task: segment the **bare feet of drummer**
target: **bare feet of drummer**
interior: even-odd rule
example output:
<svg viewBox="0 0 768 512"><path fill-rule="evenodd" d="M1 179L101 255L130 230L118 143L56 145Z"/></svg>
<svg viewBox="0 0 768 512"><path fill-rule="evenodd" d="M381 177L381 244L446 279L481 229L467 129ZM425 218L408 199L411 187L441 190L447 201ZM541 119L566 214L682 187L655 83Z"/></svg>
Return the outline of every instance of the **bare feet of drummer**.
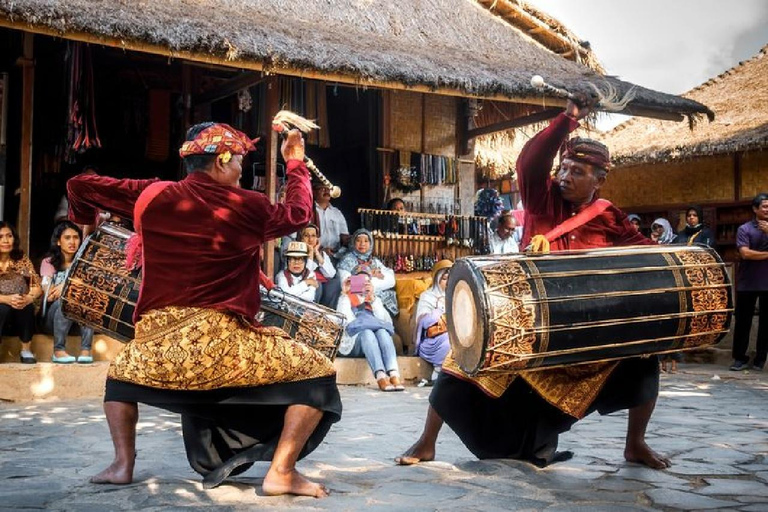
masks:
<svg viewBox="0 0 768 512"><path fill-rule="evenodd" d="M128 465L120 463L116 460L104 470L90 478L90 482L96 484L112 484L123 485L132 483L133 469L133 464Z"/></svg>
<svg viewBox="0 0 768 512"><path fill-rule="evenodd" d="M435 457L435 442L430 443L424 439L423 435L419 440L402 454L394 459L396 464L405 466L417 464L421 462L433 461Z"/></svg>
<svg viewBox="0 0 768 512"><path fill-rule="evenodd" d="M645 441L630 444L629 441L625 447L624 456L628 462L633 462L643 464L654 469L664 469L671 466L671 461L667 458L656 452L649 447Z"/></svg>
<svg viewBox="0 0 768 512"><path fill-rule="evenodd" d="M287 494L316 497L321 498L328 496L329 492L327 488L321 484L310 481L298 472L295 468L288 470L284 470L272 466L269 470L263 482L262 487L263 492L267 495L273 496Z"/></svg>

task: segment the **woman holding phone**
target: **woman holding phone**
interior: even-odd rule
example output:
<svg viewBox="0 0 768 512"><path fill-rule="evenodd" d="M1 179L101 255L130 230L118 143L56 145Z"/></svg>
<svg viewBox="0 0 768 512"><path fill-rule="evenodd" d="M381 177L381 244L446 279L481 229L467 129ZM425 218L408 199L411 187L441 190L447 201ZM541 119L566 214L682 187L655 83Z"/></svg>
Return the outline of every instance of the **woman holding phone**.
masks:
<svg viewBox="0 0 768 512"><path fill-rule="evenodd" d="M357 269L354 273L344 280L342 286L342 294L339 300L337 310L346 317L347 323L341 343L338 349L339 355L347 357L365 357L376 379L380 391L402 391L404 388L400 380L396 352L393 340L394 328L390 315L384 307L380 298L376 296L371 276L365 269Z"/></svg>
<svg viewBox="0 0 768 512"><path fill-rule="evenodd" d="M391 316L396 316L399 312L395 290L395 275L393 270L385 266L377 257L373 256L374 248L374 239L371 233L365 229L358 229L352 236L347 254L342 258L337 267L339 278L343 284L352 274L363 272L370 276L370 281L373 287L375 295L380 298L384 306Z"/></svg>

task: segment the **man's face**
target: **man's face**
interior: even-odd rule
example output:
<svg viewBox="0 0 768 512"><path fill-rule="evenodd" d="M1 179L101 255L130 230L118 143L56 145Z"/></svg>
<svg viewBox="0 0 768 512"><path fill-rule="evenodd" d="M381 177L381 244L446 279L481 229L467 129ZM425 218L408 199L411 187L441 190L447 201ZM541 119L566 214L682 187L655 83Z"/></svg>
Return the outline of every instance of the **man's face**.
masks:
<svg viewBox="0 0 768 512"><path fill-rule="evenodd" d="M768 221L768 200L763 200L758 208L752 208L758 220L764 221Z"/></svg>
<svg viewBox="0 0 768 512"><path fill-rule="evenodd" d="M589 202L593 197L595 193L602 185L605 181L605 177L598 177L595 173L595 168L593 165L566 158L562 162L557 174L557 179L562 195L565 200L575 204L583 204Z"/></svg>
<svg viewBox="0 0 768 512"><path fill-rule="evenodd" d="M516 226L516 221L514 216L512 215L507 215L503 217L502 218L502 224L506 230L513 230Z"/></svg>
<svg viewBox="0 0 768 512"><path fill-rule="evenodd" d="M316 200L317 199L321 198L326 199L330 199L330 189L322 184L318 184L313 187L313 194Z"/></svg>
<svg viewBox="0 0 768 512"><path fill-rule="evenodd" d="M401 201L396 201L393 205L393 206L392 210L398 212L405 211L405 206L403 202Z"/></svg>
<svg viewBox="0 0 768 512"><path fill-rule="evenodd" d="M700 223L700 220L697 211L694 209L689 209L686 215L686 221L689 226L694 227Z"/></svg>

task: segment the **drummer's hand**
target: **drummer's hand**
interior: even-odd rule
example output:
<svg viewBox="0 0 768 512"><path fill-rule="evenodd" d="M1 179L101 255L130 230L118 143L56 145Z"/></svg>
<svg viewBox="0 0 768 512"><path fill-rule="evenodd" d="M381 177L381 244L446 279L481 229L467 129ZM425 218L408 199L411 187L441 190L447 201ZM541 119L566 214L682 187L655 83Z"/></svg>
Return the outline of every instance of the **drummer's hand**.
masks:
<svg viewBox="0 0 768 512"><path fill-rule="evenodd" d="M317 280L314 278L308 278L304 280L306 284L315 288L318 288L319 284Z"/></svg>
<svg viewBox="0 0 768 512"><path fill-rule="evenodd" d="M568 99L565 110L566 115L578 121L584 118L592 112L594 105L594 100L590 99L587 95L580 93L575 93L580 103L577 103L570 99Z"/></svg>
<svg viewBox="0 0 768 512"><path fill-rule="evenodd" d="M290 160L296 160L303 161L305 156L304 140L299 130L295 129L288 131L287 137L283 141L281 147L281 152L283 157L286 162Z"/></svg>
<svg viewBox="0 0 768 512"><path fill-rule="evenodd" d="M343 293L347 294L350 293L351 286L350 281L350 276L343 281L342 285L342 289Z"/></svg>

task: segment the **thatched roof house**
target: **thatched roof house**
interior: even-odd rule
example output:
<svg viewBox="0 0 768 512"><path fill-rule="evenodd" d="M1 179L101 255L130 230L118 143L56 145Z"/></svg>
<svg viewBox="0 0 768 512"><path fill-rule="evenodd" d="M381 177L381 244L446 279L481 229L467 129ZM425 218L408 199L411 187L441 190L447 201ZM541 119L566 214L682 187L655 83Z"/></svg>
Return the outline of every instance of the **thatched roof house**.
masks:
<svg viewBox="0 0 768 512"><path fill-rule="evenodd" d="M172 0L153 2L142 0L16 0L0 4L0 26L196 61L216 63L225 66L364 85L432 91L444 94L505 99L542 105L541 94L530 86L530 76L540 74L553 85L587 91L590 83L610 82L620 91L627 91L632 85L612 77L602 77L585 66L559 56L510 25L479 2L471 0L420 0L371 2L367 0L305 0L297 3L283 0L221 0L215 3ZM712 113L701 103L637 87L636 98L626 110L630 113L676 119Z"/></svg>
<svg viewBox="0 0 768 512"><path fill-rule="evenodd" d="M621 166L648 164L768 148L768 45L763 47L757 55L686 93L684 97L708 105L716 114L716 118L712 123L698 125L691 130L683 124L663 123L654 120L635 118L617 127L602 139L611 148L614 162Z"/></svg>

